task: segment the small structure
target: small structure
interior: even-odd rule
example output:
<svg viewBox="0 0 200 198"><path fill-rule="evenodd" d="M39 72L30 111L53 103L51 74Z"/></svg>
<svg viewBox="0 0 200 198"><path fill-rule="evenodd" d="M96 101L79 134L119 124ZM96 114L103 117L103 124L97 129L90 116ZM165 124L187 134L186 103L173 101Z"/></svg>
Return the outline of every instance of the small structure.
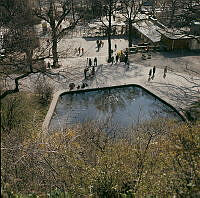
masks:
<svg viewBox="0 0 200 198"><path fill-rule="evenodd" d="M161 35L161 42L164 48L169 51L177 50L181 49L198 50L200 49L200 36L191 35L187 34L180 33L179 31L173 31L165 29L166 30L159 30L159 31Z"/></svg>
<svg viewBox="0 0 200 198"><path fill-rule="evenodd" d="M138 22L133 24L133 32L145 42L147 42L155 46L158 46L160 43L161 38L161 34L157 31L161 28L155 24L150 20L146 19L148 20L142 20Z"/></svg>
<svg viewBox="0 0 200 198"><path fill-rule="evenodd" d="M190 30L191 34L200 36L200 21L193 21L191 25L191 26Z"/></svg>

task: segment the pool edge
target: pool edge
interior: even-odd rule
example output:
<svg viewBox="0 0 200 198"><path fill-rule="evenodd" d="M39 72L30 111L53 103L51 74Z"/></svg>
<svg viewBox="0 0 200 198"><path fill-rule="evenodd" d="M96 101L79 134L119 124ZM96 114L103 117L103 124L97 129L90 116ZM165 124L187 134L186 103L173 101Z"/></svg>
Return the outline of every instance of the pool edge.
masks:
<svg viewBox="0 0 200 198"><path fill-rule="evenodd" d="M58 101L59 97L64 94L77 93L87 92L92 91L105 89L112 88L117 88L131 86L135 86L140 88L144 90L148 93L156 98L162 102L167 105L171 108L180 116L183 121L188 122L188 120L183 111L177 109L169 103L164 100L155 94L150 91L146 88L140 85L136 84L125 84L123 85L119 85L104 87L95 88L91 88L80 90L74 90L70 91L66 89L67 90L62 90L55 92L55 93L52 100L48 111L45 117L44 121L42 125L42 129L44 132L48 132L49 130L49 126L54 112Z"/></svg>

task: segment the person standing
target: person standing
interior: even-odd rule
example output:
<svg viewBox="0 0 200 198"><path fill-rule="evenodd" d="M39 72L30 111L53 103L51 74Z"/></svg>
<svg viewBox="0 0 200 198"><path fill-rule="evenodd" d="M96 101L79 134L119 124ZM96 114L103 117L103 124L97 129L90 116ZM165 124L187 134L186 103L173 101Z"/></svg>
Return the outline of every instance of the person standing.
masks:
<svg viewBox="0 0 200 198"><path fill-rule="evenodd" d="M90 57L89 59L89 67L93 66L92 65L92 61Z"/></svg>
<svg viewBox="0 0 200 198"><path fill-rule="evenodd" d="M113 65L114 61L114 57L112 55L111 60L111 65Z"/></svg>
<svg viewBox="0 0 200 198"><path fill-rule="evenodd" d="M149 82L152 74L152 69L150 69L149 72L149 78L148 80Z"/></svg>
<svg viewBox="0 0 200 198"><path fill-rule="evenodd" d="M125 65L128 63L128 56L126 54L124 59Z"/></svg>
<svg viewBox="0 0 200 198"><path fill-rule="evenodd" d="M96 41L97 47L98 49L99 44L99 40Z"/></svg>
<svg viewBox="0 0 200 198"><path fill-rule="evenodd" d="M117 44L113 45L115 46L115 52L117 49Z"/></svg>
<svg viewBox="0 0 200 198"><path fill-rule="evenodd" d="M97 57L95 57L94 60L94 66L97 66Z"/></svg>
<svg viewBox="0 0 200 198"><path fill-rule="evenodd" d="M95 74L95 66L93 66L92 69L91 75L94 76Z"/></svg>
<svg viewBox="0 0 200 198"><path fill-rule="evenodd" d="M153 68L153 74L152 78L154 78L156 69L155 65Z"/></svg>
<svg viewBox="0 0 200 198"><path fill-rule="evenodd" d="M86 66L88 66L88 63L89 59L87 57Z"/></svg>
<svg viewBox="0 0 200 198"><path fill-rule="evenodd" d="M88 68L85 68L84 71L84 78L87 79L87 74Z"/></svg>
<svg viewBox="0 0 200 198"><path fill-rule="evenodd" d="M163 79L164 78L166 77L167 70L167 66L165 66L164 71Z"/></svg>
<svg viewBox="0 0 200 198"><path fill-rule="evenodd" d="M101 43L99 42L97 46L99 52L100 46L101 48Z"/></svg>
<svg viewBox="0 0 200 198"><path fill-rule="evenodd" d="M81 48L79 46L78 50L79 56L80 54Z"/></svg>
<svg viewBox="0 0 200 198"><path fill-rule="evenodd" d="M105 46L104 45L104 43L105 42L101 41L101 47Z"/></svg>
<svg viewBox="0 0 200 198"><path fill-rule="evenodd" d="M117 53L116 56L116 63L118 63L119 57Z"/></svg>
<svg viewBox="0 0 200 198"><path fill-rule="evenodd" d="M84 48L82 48L82 56L84 53Z"/></svg>

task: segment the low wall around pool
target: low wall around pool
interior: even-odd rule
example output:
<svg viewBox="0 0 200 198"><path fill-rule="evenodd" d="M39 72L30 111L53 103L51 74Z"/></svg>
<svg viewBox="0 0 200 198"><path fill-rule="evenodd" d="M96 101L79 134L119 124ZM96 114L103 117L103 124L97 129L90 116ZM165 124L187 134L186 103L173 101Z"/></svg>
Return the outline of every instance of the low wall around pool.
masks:
<svg viewBox="0 0 200 198"><path fill-rule="evenodd" d="M125 87L132 86L140 88L157 99L161 102L168 106L169 107L176 113L177 113L180 118L184 121L188 121L186 117L183 112L178 110L170 104L168 103L164 100L151 92L143 87L139 85L135 84L125 84L127 85L110 86L108 87L94 88L78 90L73 90L71 91L67 90L63 90L56 92L53 96L53 98L46 116L42 126L42 130L45 132L48 132L49 130L50 123L55 111L57 103L58 103L59 97L66 94L77 93L84 93L92 91L101 90L103 90L113 88L121 88Z"/></svg>

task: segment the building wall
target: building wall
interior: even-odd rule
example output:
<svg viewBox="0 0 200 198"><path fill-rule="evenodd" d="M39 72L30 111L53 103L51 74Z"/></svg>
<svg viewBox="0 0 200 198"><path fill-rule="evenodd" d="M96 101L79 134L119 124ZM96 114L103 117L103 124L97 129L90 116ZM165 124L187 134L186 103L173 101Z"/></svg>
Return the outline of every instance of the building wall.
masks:
<svg viewBox="0 0 200 198"><path fill-rule="evenodd" d="M172 50L183 49L189 49L189 45L190 39L171 39L162 35L161 39L161 43L165 45L167 48L167 50L171 50L170 51Z"/></svg>
<svg viewBox="0 0 200 198"><path fill-rule="evenodd" d="M200 38L199 40L195 39L191 39L189 43L189 49L194 50L200 50Z"/></svg>

